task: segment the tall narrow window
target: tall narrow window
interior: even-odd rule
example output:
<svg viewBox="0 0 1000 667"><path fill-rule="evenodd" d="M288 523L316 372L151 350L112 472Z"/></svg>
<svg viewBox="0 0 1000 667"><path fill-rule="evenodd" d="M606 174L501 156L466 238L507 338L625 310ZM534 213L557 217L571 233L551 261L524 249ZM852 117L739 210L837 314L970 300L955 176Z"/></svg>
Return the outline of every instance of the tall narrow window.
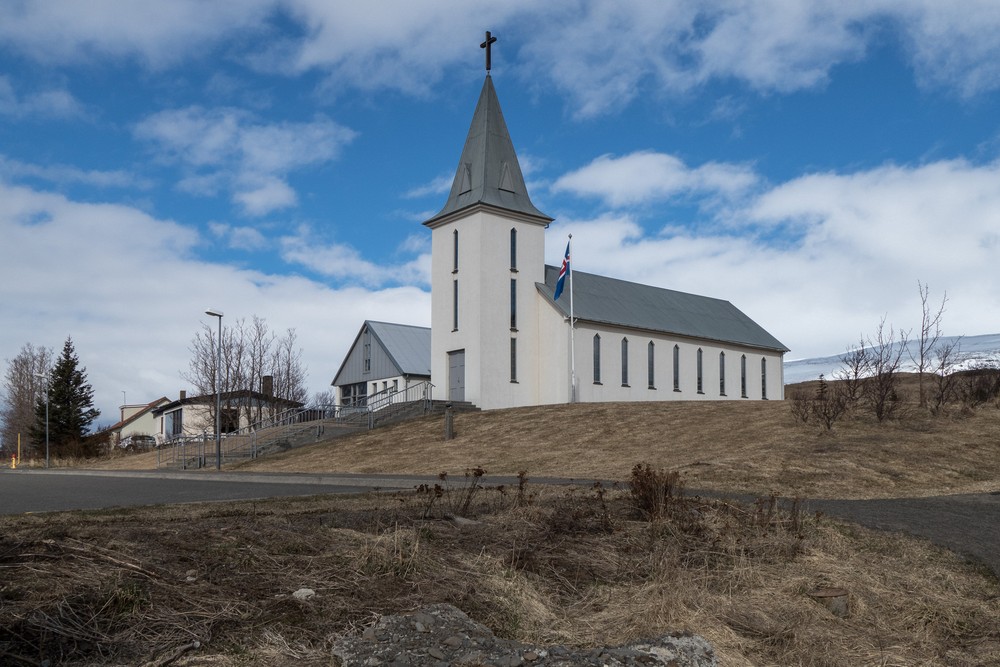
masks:
<svg viewBox="0 0 1000 667"><path fill-rule="evenodd" d="M363 373L367 373L371 371L371 336L370 332L366 330L364 334L363 343Z"/></svg>
<svg viewBox="0 0 1000 667"><path fill-rule="evenodd" d="M679 345L674 344L673 353L673 391L680 391L680 354Z"/></svg>
<svg viewBox="0 0 1000 667"><path fill-rule="evenodd" d="M742 355L740 367L741 371L741 398L747 398L747 376L746 359L746 355Z"/></svg>
<svg viewBox="0 0 1000 667"><path fill-rule="evenodd" d="M459 326L459 285L457 280L453 280L453 331L457 331Z"/></svg>
<svg viewBox="0 0 1000 667"><path fill-rule="evenodd" d="M595 334L593 340L593 380L594 384L601 384L601 353L600 338L599 334Z"/></svg>
<svg viewBox="0 0 1000 667"><path fill-rule="evenodd" d="M653 341L649 341L647 348L647 369L648 389L655 389L654 351L655 350Z"/></svg>
<svg viewBox="0 0 1000 667"><path fill-rule="evenodd" d="M696 355L696 371L697 379L696 383L697 389L697 393L702 394L704 393L703 382L703 352L701 348L698 348Z"/></svg>
<svg viewBox="0 0 1000 667"><path fill-rule="evenodd" d="M510 231L510 268L515 271L517 267L517 230L513 227Z"/></svg>
<svg viewBox="0 0 1000 667"><path fill-rule="evenodd" d="M623 338L621 342L621 384L626 387L629 385L628 378L628 338Z"/></svg>
<svg viewBox="0 0 1000 667"><path fill-rule="evenodd" d="M458 231L457 229L453 231L453 273L458 271L459 267L459 250Z"/></svg>
<svg viewBox="0 0 1000 667"><path fill-rule="evenodd" d="M510 280L510 328L512 331L517 329L517 292L516 287L517 283L516 279L512 278Z"/></svg>
<svg viewBox="0 0 1000 667"><path fill-rule="evenodd" d="M517 340L516 338L510 338L510 382L515 383L517 382L517 350L516 346Z"/></svg>
<svg viewBox="0 0 1000 667"><path fill-rule="evenodd" d="M762 399L767 400L767 362L766 358L761 357L761 395Z"/></svg>
<svg viewBox="0 0 1000 667"><path fill-rule="evenodd" d="M725 375L725 352L720 352L719 359L719 366L720 388L720 396L726 396Z"/></svg>

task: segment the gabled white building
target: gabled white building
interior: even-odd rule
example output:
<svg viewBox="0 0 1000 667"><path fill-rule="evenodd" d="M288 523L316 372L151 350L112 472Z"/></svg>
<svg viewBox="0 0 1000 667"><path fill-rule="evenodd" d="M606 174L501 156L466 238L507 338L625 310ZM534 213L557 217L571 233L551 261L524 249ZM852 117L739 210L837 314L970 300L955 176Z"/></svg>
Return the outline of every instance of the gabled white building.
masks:
<svg viewBox="0 0 1000 667"><path fill-rule="evenodd" d="M365 321L333 380L336 404L342 406L366 406L369 398L387 392L403 392L411 386L430 380L431 329L421 327L373 321Z"/></svg>
<svg viewBox="0 0 1000 667"><path fill-rule="evenodd" d="M571 330L568 286L558 300L553 297L559 270L544 264L545 231L552 220L531 203L491 78L487 73L448 198L442 210L424 223L432 232L430 371L435 399L470 402L484 409L568 402L783 399L782 359L788 348L729 302L575 271L572 289L575 321ZM357 341L349 356L356 354Z"/></svg>

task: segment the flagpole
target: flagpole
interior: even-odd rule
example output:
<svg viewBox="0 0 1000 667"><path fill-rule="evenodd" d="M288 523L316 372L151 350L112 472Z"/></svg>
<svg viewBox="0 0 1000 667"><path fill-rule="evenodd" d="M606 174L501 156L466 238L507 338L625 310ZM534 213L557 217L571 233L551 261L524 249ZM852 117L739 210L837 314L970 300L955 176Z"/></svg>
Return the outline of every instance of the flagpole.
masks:
<svg viewBox="0 0 1000 667"><path fill-rule="evenodd" d="M569 273L570 313L570 334L571 356L571 391L570 395L572 404L577 401L576 391L577 393L575 370L575 330L574 307L573 282L573 269L572 252L570 252ZM571 247L572 238L572 234L569 234L569 239L568 243Z"/></svg>

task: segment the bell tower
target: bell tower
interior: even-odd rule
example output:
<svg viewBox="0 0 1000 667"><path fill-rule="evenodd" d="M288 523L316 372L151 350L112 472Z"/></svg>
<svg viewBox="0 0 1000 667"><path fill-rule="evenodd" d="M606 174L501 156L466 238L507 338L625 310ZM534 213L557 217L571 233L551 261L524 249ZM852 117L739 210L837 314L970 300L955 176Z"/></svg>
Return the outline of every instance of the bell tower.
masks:
<svg viewBox="0 0 1000 667"><path fill-rule="evenodd" d="M447 201L441 211L422 224L432 229L432 349L431 368L435 399L472 402L483 409L535 404L538 399L538 333L535 283L544 282L544 231L552 219L532 205L488 69ZM487 32L486 48L489 69L490 47L497 39Z"/></svg>

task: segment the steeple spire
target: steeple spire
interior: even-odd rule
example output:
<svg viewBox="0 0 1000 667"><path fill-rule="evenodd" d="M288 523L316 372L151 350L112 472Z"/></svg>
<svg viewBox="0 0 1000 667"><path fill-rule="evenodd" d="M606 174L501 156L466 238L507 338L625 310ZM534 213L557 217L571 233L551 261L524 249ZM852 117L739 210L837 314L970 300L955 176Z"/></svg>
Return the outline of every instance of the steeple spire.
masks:
<svg viewBox="0 0 1000 667"><path fill-rule="evenodd" d="M540 211L531 203L492 81L492 77L487 74L472 120L448 199L442 210L423 224L430 226L457 212L477 206L490 207L532 218L545 225L553 219Z"/></svg>

